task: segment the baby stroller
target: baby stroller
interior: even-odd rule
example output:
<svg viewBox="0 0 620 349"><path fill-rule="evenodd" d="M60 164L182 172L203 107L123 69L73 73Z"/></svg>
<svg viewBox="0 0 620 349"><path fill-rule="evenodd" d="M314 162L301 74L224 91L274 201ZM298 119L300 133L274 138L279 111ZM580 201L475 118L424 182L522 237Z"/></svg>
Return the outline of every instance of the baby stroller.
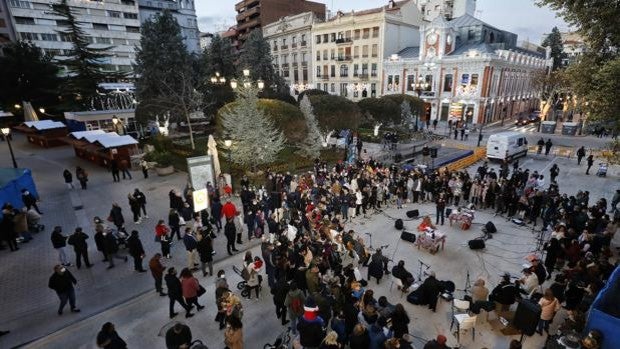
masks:
<svg viewBox="0 0 620 349"><path fill-rule="evenodd" d="M599 166L598 170L596 174L597 176L602 177L606 177L608 167L608 163L600 163Z"/></svg>
<svg viewBox="0 0 620 349"><path fill-rule="evenodd" d="M208 349L208 347L200 340L193 340L190 345L190 349Z"/></svg>
<svg viewBox="0 0 620 349"><path fill-rule="evenodd" d="M242 291L240 293L242 297L247 298L250 296L250 291L251 291L247 286L247 281L244 276L243 273L243 269L245 269L245 267L239 268L237 266L233 266L233 271L242 278L242 281L238 282L236 286L238 290ZM258 274L259 288L259 292L262 288L262 276Z"/></svg>
<svg viewBox="0 0 620 349"><path fill-rule="evenodd" d="M291 329L289 326L286 330L279 334L274 343L273 344L269 343L265 344L263 348L264 349L287 349L290 347L291 337Z"/></svg>
<svg viewBox="0 0 620 349"><path fill-rule="evenodd" d="M111 230L117 241L117 245L120 247L123 246L123 248L128 248L127 241L128 237L129 237L123 226L123 228L115 232L110 228L107 229Z"/></svg>

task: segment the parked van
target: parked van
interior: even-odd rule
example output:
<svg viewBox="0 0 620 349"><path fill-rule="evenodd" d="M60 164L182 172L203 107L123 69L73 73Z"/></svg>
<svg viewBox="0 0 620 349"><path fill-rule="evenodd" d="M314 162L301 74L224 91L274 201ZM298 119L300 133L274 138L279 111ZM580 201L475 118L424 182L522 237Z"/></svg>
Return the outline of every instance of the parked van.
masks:
<svg viewBox="0 0 620 349"><path fill-rule="evenodd" d="M487 144L487 158L501 160L507 159L509 161L516 158L527 155L528 147L528 143L524 134L519 132L503 132L491 135L490 134Z"/></svg>

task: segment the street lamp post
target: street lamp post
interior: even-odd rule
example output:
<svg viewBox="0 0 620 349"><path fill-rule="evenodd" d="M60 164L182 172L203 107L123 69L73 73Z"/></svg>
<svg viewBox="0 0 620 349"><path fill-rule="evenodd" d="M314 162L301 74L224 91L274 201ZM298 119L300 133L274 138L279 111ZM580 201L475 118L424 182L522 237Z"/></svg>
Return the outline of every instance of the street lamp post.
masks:
<svg viewBox="0 0 620 349"><path fill-rule="evenodd" d="M248 69L243 69L243 80L240 84L246 89L251 87L253 83L253 82L250 77L250 70ZM238 81L235 79L230 80L230 85L233 90L236 90L240 85ZM260 79L256 81L256 85L261 92L264 89L265 85L264 81Z"/></svg>
<svg viewBox="0 0 620 349"><path fill-rule="evenodd" d="M227 138L224 142L225 147L226 146L228 154L228 172L230 175L231 169L231 152L232 140L228 139Z"/></svg>
<svg viewBox="0 0 620 349"><path fill-rule="evenodd" d="M11 143L10 136L10 128L6 127L7 128L2 128L1 131L4 136L5 140L6 139L9 149L13 165L14 168L18 168L14 155Z"/></svg>

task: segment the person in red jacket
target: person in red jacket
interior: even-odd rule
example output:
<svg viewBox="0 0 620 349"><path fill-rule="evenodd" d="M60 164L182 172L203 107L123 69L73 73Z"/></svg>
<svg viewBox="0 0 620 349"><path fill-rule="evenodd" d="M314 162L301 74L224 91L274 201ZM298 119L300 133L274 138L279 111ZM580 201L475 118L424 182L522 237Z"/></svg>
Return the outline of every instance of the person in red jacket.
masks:
<svg viewBox="0 0 620 349"><path fill-rule="evenodd" d="M227 219L231 219L235 217L237 211L236 206L232 203L230 198L227 198L226 202L223 206L222 209L222 213L226 218Z"/></svg>

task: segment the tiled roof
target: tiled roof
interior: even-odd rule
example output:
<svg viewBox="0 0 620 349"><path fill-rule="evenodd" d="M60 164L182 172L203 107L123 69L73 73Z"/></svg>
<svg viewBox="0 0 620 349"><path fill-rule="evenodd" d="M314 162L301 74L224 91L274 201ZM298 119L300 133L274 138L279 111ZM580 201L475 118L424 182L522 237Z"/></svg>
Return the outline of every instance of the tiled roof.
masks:
<svg viewBox="0 0 620 349"><path fill-rule="evenodd" d="M342 17L352 16L358 16L365 15L382 12L385 8L385 11L394 11L400 9L400 7L412 0L404 0L400 1L395 1L395 6L392 8L388 8L388 4L380 7L359 11L353 11L345 13L342 13ZM330 17L329 21L334 20L338 18L338 16L335 16L331 18Z"/></svg>
<svg viewBox="0 0 620 349"><path fill-rule="evenodd" d="M460 27L477 26L482 25L499 30L501 30L483 21L468 14L452 19L449 23L454 27Z"/></svg>
<svg viewBox="0 0 620 349"><path fill-rule="evenodd" d="M404 59L410 59L419 57L419 55L420 47L416 46L414 47L407 47L402 50L398 52L399 57L403 58Z"/></svg>

